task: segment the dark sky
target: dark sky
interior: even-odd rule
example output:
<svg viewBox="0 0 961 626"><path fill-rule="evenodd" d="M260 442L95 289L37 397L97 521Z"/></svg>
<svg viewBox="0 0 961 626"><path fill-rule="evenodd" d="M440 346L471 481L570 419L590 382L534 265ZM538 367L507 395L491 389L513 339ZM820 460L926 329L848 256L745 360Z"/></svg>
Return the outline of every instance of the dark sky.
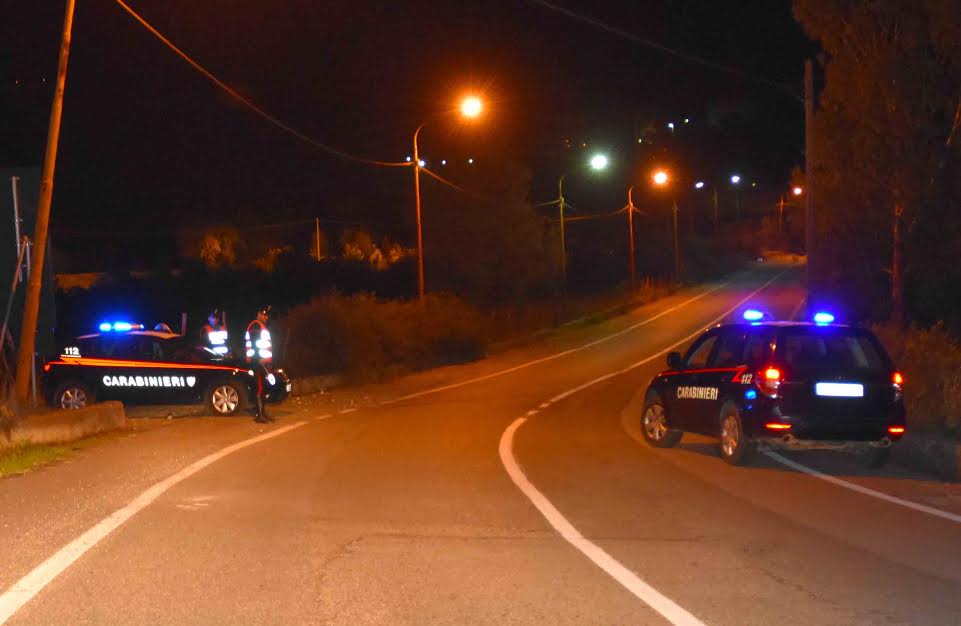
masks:
<svg viewBox="0 0 961 626"><path fill-rule="evenodd" d="M608 148L624 162L631 162L638 127L691 117L684 152L712 177L734 166L758 180L778 184L801 158L803 108L785 91L685 61L619 37L524 0L473 1L383 0L131 0L131 5L193 57L268 110L312 136L350 152L390 161L408 156L412 131L422 120L433 119L422 137L422 149L431 164L441 157L460 163L470 156L493 158L504 150L527 163L538 181L556 179L561 140L570 137ZM185 225L222 220L273 222L311 216L364 221L376 229L405 231L410 193L409 170L385 170L339 160L303 144L264 122L216 89L109 0L79 0L74 31L54 203L55 232L173 230ZM789 0L670 1L556 0L564 7L621 29L800 90L803 59L812 49L791 17ZM40 161L45 137L64 2L48 0L7 6L0 30L0 166ZM472 128L458 126L446 115L460 94L474 89L485 94L490 112ZM638 174L627 167L604 183L622 189Z"/></svg>

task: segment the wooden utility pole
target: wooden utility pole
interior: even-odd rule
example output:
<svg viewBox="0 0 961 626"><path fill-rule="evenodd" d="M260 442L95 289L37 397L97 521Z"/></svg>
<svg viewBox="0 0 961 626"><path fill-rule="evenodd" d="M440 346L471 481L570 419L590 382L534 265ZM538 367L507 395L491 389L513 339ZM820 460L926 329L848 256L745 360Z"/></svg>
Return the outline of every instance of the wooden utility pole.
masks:
<svg viewBox="0 0 961 626"><path fill-rule="evenodd" d="M903 207L898 203L894 208L892 240L893 245L892 256L892 289L891 296L892 300L891 323L898 328L902 327L904 323L904 305L903 240L902 231Z"/></svg>
<svg viewBox="0 0 961 626"><path fill-rule="evenodd" d="M562 280L562 292L566 295L567 289L567 263L565 233L565 199L563 193L563 184L566 173L559 178L558 189L559 195L558 199L559 211L560 237L560 253Z"/></svg>
<svg viewBox="0 0 961 626"><path fill-rule="evenodd" d="M813 286L815 263L815 217L814 154L813 140L814 102L813 64L810 59L805 61L804 86L805 122L805 173L806 177L805 190L805 250L807 257L807 290L810 297Z"/></svg>
<svg viewBox="0 0 961 626"><path fill-rule="evenodd" d="M628 189L628 203L629 241L629 268L631 289L632 295L636 290L636 270L635 247L633 225L633 219L634 207L632 198L633 186Z"/></svg>
<svg viewBox="0 0 961 626"><path fill-rule="evenodd" d="M28 280L17 360L16 385L16 398L21 402L27 402L33 370L33 359L44 265L46 253L56 159L58 146L72 27L75 5L75 0L67 0L60 52L57 79L51 111L42 174L34 234L35 252L34 268Z"/></svg>

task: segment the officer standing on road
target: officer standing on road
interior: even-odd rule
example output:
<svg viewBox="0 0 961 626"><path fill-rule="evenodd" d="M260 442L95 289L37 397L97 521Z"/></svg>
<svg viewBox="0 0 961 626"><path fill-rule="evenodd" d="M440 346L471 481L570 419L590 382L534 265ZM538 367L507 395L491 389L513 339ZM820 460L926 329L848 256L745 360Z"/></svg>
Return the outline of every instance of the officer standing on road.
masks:
<svg viewBox="0 0 961 626"><path fill-rule="evenodd" d="M228 333L223 321L222 312L218 309L214 309L208 317L207 323L203 327L201 333L203 344L205 349L218 357L223 358L229 353L228 341Z"/></svg>
<svg viewBox="0 0 961 626"><path fill-rule="evenodd" d="M265 403L265 380L268 375L267 367L272 363L273 350L270 333L267 327L267 323L271 310L270 305L259 308L256 318L248 325L245 337L246 360L255 374L257 382L257 388L255 412L255 422L264 423L275 421L267 413Z"/></svg>

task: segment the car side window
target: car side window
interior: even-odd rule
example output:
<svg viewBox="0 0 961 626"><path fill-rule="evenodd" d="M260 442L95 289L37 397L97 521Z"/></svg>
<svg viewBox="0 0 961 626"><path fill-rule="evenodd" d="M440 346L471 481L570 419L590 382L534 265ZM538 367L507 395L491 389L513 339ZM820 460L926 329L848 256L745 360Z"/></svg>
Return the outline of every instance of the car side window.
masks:
<svg viewBox="0 0 961 626"><path fill-rule="evenodd" d="M736 329L728 329L721 336L718 342L718 348L709 362L709 367L716 368L731 368L742 364L741 357L744 341L744 332Z"/></svg>
<svg viewBox="0 0 961 626"><path fill-rule="evenodd" d="M764 329L749 333L744 348L741 364L745 364L753 368L763 367L771 358L771 347L775 337L773 331Z"/></svg>
<svg viewBox="0 0 961 626"><path fill-rule="evenodd" d="M715 334L703 338L691 348L685 358L685 369L699 369L706 368L713 349L719 337Z"/></svg>

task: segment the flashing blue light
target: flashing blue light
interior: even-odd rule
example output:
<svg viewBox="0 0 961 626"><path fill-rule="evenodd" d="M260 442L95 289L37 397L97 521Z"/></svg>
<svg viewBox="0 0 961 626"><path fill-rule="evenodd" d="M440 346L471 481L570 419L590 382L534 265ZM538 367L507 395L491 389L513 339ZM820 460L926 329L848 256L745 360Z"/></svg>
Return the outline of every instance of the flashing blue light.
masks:
<svg viewBox="0 0 961 626"><path fill-rule="evenodd" d="M753 389L748 389L745 393L745 398L748 400L753 400L757 398L757 391Z"/></svg>
<svg viewBox="0 0 961 626"><path fill-rule="evenodd" d="M749 309L744 312L742 316L745 320L753 322L762 320L764 316L764 313L760 311L752 309Z"/></svg>
<svg viewBox="0 0 961 626"><path fill-rule="evenodd" d="M131 323L118 321L113 324L113 331L124 332L130 331L133 327Z"/></svg>
<svg viewBox="0 0 961 626"><path fill-rule="evenodd" d="M108 332L112 330L112 325L108 322L104 322L99 325L99 330L102 332Z"/></svg>
<svg viewBox="0 0 961 626"><path fill-rule="evenodd" d="M827 312L818 312L814 315L813 319L816 324L829 324L834 323L836 317L832 314Z"/></svg>

